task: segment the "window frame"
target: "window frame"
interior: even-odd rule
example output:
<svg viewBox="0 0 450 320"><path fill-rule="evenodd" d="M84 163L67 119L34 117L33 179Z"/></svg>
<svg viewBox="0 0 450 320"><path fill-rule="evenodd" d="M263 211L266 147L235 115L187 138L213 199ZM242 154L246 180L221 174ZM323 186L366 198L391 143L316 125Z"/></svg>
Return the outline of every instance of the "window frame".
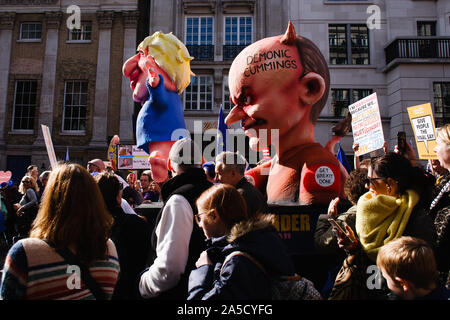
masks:
<svg viewBox="0 0 450 320"><path fill-rule="evenodd" d="M33 21L29 22L20 22L19 32L19 36L18 41L21 42L41 42L42 40L42 34L43 30L42 26L42 22L38 21L34 22ZM24 25L39 25L40 27L40 37L38 38L24 38L23 35L24 30L23 29ZM32 32L36 33L37 32L36 29ZM31 31L27 30L28 33L31 33L29 32Z"/></svg>
<svg viewBox="0 0 450 320"><path fill-rule="evenodd" d="M344 65L355 66L367 66L371 65L371 59L370 30L366 24L360 23L329 23L328 26L328 51L329 55L328 64L332 66ZM344 45L338 46L331 46L331 38L330 28L335 28L336 32L339 26L345 27L345 41ZM353 36L352 27L358 27L358 31L360 27L366 28L367 32L366 46L353 46ZM340 48L340 51L344 51L343 48L345 48L345 59L346 63L332 63L332 55L331 57L332 49ZM359 53L355 52L359 49L363 49L367 48L367 64L353 63L354 56ZM337 37L334 39L339 40L343 38L341 38ZM357 33L361 35L361 32ZM338 51L334 51L338 53Z"/></svg>
<svg viewBox="0 0 450 320"><path fill-rule="evenodd" d="M205 74L199 74L201 75L192 76L191 79L190 85L185 89L183 93L184 109L186 111L190 111L199 112L206 111L208 112L213 111L214 107L214 79L213 75ZM201 101L200 98L202 85L200 84L202 78L206 78L209 79L209 83L207 83L211 85L211 101L205 100L205 103L208 105L209 102L209 108L200 109L200 105ZM192 101L192 97L189 102L191 104L195 101L196 101L196 108L187 108L187 94L193 82L193 78L197 78L198 82L196 85L197 85L197 99ZM192 92L188 93L192 94Z"/></svg>
<svg viewBox="0 0 450 320"><path fill-rule="evenodd" d="M371 88L332 88L330 89L331 97L331 108L332 116L336 118L342 118L346 116L344 115L337 115L335 112L333 95L333 91L340 90L346 90L348 93L348 104L346 107L345 106L341 112L345 110L345 108L348 110L348 106L366 97L375 92L375 90ZM371 91L367 95L356 100L354 98L354 92L362 91L364 90Z"/></svg>
<svg viewBox="0 0 450 320"><path fill-rule="evenodd" d="M200 46L207 45L215 45L215 30L214 26L215 22L215 17L212 15L186 15L185 18L185 31L184 33L185 45L196 45ZM201 29L201 19L204 18L211 18L212 20L212 25L211 23L212 29L211 33L212 39L210 44L207 40L206 43L201 44L201 30L197 33L198 37L198 39L197 43L189 43L188 38L188 19L192 19L195 18L199 20L198 27L198 29ZM206 37L208 35L208 31L207 33Z"/></svg>
<svg viewBox="0 0 450 320"><path fill-rule="evenodd" d="M15 133L33 133L35 129L35 125L34 124L36 117L36 112L38 104L38 80L34 79L21 79L19 80L15 80L14 97L12 114L11 131ZM27 82L32 83L30 82L35 82L36 87L35 96L34 109L34 113L32 123L32 128L23 129L21 128L15 128L15 124L17 108L18 107L17 100L17 91L18 83L20 82ZM32 91L30 91L29 94L32 94ZM32 104L28 104L29 107ZM22 92L23 96L24 92ZM22 116L21 119L23 118Z"/></svg>
<svg viewBox="0 0 450 320"><path fill-rule="evenodd" d="M441 123L439 122L442 122L442 124L448 123L450 118L450 111L447 116L446 118L446 114L445 109L446 109L445 98L444 93L442 89L442 85L444 85L448 86L447 91L448 92L449 92L448 96L450 97L450 81L434 81L432 82L433 94L433 108L434 118L436 125L436 127L439 127ZM437 117L436 106L436 100L440 100L442 103L442 113L441 111L442 116ZM436 85L440 85L440 95L438 98L436 95ZM450 106L449 104L449 108L450 110Z"/></svg>
<svg viewBox="0 0 450 320"><path fill-rule="evenodd" d="M417 36L422 37L432 37L437 36L437 21L435 20L417 20L416 23L416 30ZM432 24L432 27L431 32L435 31L434 32L434 34L428 35L419 35L419 25L421 24L425 25L426 24Z"/></svg>
<svg viewBox="0 0 450 320"><path fill-rule="evenodd" d="M82 21L80 27L82 28L80 29L67 29L68 31L68 37L66 42L69 43L91 43L92 41L92 22L90 21ZM80 30L80 34L82 39L76 40L78 39L72 39L73 31L75 30ZM87 26L91 27L89 31L90 39L83 39L83 38L86 33L87 32L83 29Z"/></svg>
<svg viewBox="0 0 450 320"><path fill-rule="evenodd" d="M63 106L62 121L61 128L61 132L65 134L85 134L88 120L87 114L88 112L88 108L89 102L88 104L89 92L89 80L71 79L64 80ZM84 106L80 104L74 105L73 103L67 107L85 107L85 114L84 118L78 117L78 126L81 126L80 121L84 119L84 129L75 130L71 128L69 129L65 129L66 113L67 85L71 81L72 85L79 81L80 85L80 90L79 94L85 94L86 96L86 103ZM84 93L82 91L82 84L86 82L86 92ZM74 94L73 88L72 86L72 90L71 94ZM72 120L72 116L69 120Z"/></svg>
<svg viewBox="0 0 450 320"><path fill-rule="evenodd" d="M233 105L229 98L230 96L230 94L228 86L228 75L224 75L223 77L222 88L222 100L223 110L231 110L233 107ZM228 101L226 98L226 88L228 92ZM229 107L226 106L229 105Z"/></svg>
<svg viewBox="0 0 450 320"><path fill-rule="evenodd" d="M254 33L254 19L252 15L244 14L242 15L224 15L223 20L223 45L245 45L247 46L253 43ZM231 43L227 43L226 36L227 36L226 27L227 26L226 22L227 18L237 18L237 43L235 44ZM251 18L251 28L250 35L251 37L250 42L247 43L246 38L242 44L240 41L240 18ZM245 30L245 35L247 35L247 33ZM231 31L231 35L232 37L232 33ZM247 26L247 24L244 25Z"/></svg>

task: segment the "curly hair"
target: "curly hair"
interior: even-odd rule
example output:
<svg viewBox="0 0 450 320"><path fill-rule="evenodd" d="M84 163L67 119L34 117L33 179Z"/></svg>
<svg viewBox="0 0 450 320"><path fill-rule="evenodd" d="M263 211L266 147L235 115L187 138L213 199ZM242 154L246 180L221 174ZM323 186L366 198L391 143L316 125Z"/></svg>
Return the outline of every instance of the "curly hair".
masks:
<svg viewBox="0 0 450 320"><path fill-rule="evenodd" d="M360 168L351 172L349 176L346 180L344 184L344 191L348 199L351 203L355 205L360 197L367 192L366 185L368 173L368 170L364 168Z"/></svg>

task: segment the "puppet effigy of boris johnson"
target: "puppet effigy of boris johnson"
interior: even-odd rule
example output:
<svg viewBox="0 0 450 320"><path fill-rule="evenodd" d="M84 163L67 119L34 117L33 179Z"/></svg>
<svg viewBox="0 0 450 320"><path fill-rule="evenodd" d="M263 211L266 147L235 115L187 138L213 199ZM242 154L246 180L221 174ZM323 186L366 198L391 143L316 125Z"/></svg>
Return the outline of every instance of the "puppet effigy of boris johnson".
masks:
<svg viewBox="0 0 450 320"><path fill-rule="evenodd" d="M165 34L159 31L144 39L137 48L138 53L126 61L123 66L123 74L130 79L130 86L133 91L133 100L143 105L138 115L136 126L136 137L137 147L142 149L148 153L153 180L160 183L168 180L168 155L173 144L178 138L175 134L178 129L186 129L181 100L179 96L189 84L192 73L190 69L190 62L193 58L183 43L171 33Z"/></svg>
<svg viewBox="0 0 450 320"><path fill-rule="evenodd" d="M258 189L267 195L268 203L297 203L302 204L325 203L342 194L344 176L341 171L339 162L334 155L319 144L315 142L314 135L315 124L327 100L330 80L327 64L319 49L309 40L297 35L291 21L285 34L260 40L243 49L232 63L229 73L229 81L230 99L235 106L228 115L225 121L227 126L239 120L249 140L251 149L261 151L272 143L277 153L270 161L247 171L246 175L252 176ZM271 129L277 129L279 137L276 141L272 141ZM260 139L260 129L267 129L267 139ZM264 169L270 173L264 175Z"/></svg>

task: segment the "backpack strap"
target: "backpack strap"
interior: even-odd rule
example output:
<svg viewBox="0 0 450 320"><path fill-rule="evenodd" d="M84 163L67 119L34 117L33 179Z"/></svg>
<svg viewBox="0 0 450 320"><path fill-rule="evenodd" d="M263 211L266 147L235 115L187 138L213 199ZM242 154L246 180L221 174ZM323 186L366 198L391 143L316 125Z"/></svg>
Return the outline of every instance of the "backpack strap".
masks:
<svg viewBox="0 0 450 320"><path fill-rule="evenodd" d="M43 239L50 247L54 248L57 253L70 265L76 265L80 267L81 275L80 273L81 278L85 284L97 300L106 300L105 293L97 282L91 275L89 269L86 265L81 263L78 259L68 248L56 249L53 243Z"/></svg>
<svg viewBox="0 0 450 320"><path fill-rule="evenodd" d="M261 263L260 263L250 255L244 252L240 251L234 251L228 255L225 259L223 263L221 268L220 273L222 273L222 271L227 262L233 257L238 255L241 256L245 257L257 266L264 274L269 280L271 283L272 281L272 280L270 276L266 270L262 265Z"/></svg>

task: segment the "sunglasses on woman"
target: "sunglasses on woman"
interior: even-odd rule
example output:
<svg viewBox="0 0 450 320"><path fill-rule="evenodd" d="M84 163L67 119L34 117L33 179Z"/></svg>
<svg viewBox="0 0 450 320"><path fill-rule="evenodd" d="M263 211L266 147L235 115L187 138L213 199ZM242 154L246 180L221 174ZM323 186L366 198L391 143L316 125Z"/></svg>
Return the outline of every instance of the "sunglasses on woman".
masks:
<svg viewBox="0 0 450 320"><path fill-rule="evenodd" d="M385 178L378 177L374 178L372 178L368 177L366 180L367 185L373 184L374 181L380 180L384 180Z"/></svg>

